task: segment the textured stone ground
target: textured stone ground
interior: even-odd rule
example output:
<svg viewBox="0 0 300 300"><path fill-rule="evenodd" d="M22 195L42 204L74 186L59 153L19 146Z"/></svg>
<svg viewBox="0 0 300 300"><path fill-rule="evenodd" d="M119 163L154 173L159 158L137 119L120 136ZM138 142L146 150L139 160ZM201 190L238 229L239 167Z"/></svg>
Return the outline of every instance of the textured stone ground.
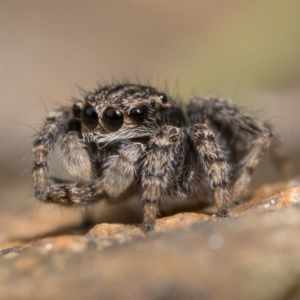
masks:
<svg viewBox="0 0 300 300"><path fill-rule="evenodd" d="M0 299L162 299L300 299L300 183L298 178L290 181L271 185L266 185L256 190L248 201L232 208L230 218L220 219L215 216L202 213L182 213L158 219L155 233L146 236L137 225L113 224L104 223L96 225L86 233L70 231L65 234L54 234L39 238L30 238L30 232L17 240L4 235L0 248Z"/></svg>

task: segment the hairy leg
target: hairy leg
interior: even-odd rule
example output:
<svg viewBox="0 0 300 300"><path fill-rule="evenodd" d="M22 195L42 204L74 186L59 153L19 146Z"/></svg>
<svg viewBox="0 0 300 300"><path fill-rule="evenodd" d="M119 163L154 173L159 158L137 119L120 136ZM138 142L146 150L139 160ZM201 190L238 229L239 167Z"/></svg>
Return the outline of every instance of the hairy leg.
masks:
<svg viewBox="0 0 300 300"><path fill-rule="evenodd" d="M212 128L220 140L225 141L227 152L232 158L226 158L232 169L232 173L231 182L233 199L237 199L244 196L251 180L252 173L257 166L267 148L270 147L271 152L275 164L284 178L289 178L292 172L290 165L282 149L279 139L272 132L271 126L260 121L244 113L235 106L222 99L210 97L195 98L190 101L187 112L189 118L192 124L199 122L204 123ZM234 157L239 158L234 161Z"/></svg>
<svg viewBox="0 0 300 300"><path fill-rule="evenodd" d="M98 182L74 183L59 183L56 180L49 178L48 169L48 155L53 149L58 137L67 132L70 128L70 124L74 123L73 113L71 108L63 107L49 114L34 143L32 151L33 155L33 180L35 192L35 196L42 201L64 205L81 205L94 201L93 196L105 194L105 193ZM63 151L69 151L80 148L78 140L78 133L74 131L67 133L63 142ZM74 162L74 154L70 161L64 163L70 166L70 162Z"/></svg>
<svg viewBox="0 0 300 300"><path fill-rule="evenodd" d="M226 216L231 202L229 190L229 181L226 162L225 158L223 153L216 142L214 133L207 125L203 124L193 124L190 129L190 135L193 142L196 148L198 155L200 161L203 167L205 173L209 181L211 187L214 192L214 197L215 203L218 209L218 214L221 216Z"/></svg>
<svg viewBox="0 0 300 300"><path fill-rule="evenodd" d="M93 181L95 182L77 183L53 183L49 184L48 188L45 194L41 197L39 199L45 202L50 203L54 203L65 206L80 206L84 205L91 204L98 201L103 197L107 196L107 195L102 186L102 182Z"/></svg>
<svg viewBox="0 0 300 300"><path fill-rule="evenodd" d="M248 187L250 183L252 174L262 157L265 151L270 145L270 136L268 132L264 132L259 135L257 135L255 139L250 143L248 151L238 165L239 170L237 174L236 179L233 186L232 193L233 199L238 199L244 196L247 191Z"/></svg>
<svg viewBox="0 0 300 300"><path fill-rule="evenodd" d="M252 172L254 171L266 150L266 149L270 149L271 156L275 165L281 174L284 179L289 179L292 175L292 167L289 160L285 154L282 147L281 143L278 137L272 133L270 125L266 125L265 127L257 126L257 130L252 132L252 140L244 157L239 163L239 171L232 192L234 199L237 199L245 195L251 179ZM253 120L253 126L255 129L255 120Z"/></svg>
<svg viewBox="0 0 300 300"><path fill-rule="evenodd" d="M144 205L144 217L143 224L145 233L153 230L158 210L158 204L162 197L167 194L173 183L176 176L176 164L181 161L183 153L182 148L182 136L183 132L182 129L170 126L166 126L161 129L149 143L149 151L146 158L143 171L142 180L143 193L142 198Z"/></svg>
<svg viewBox="0 0 300 300"><path fill-rule="evenodd" d="M46 196L48 187L50 183L48 177L48 155L53 149L55 143L59 135L67 131L68 124L72 117L72 113L71 109L63 107L49 114L33 145L32 154L33 152L33 181L36 198L41 198Z"/></svg>
<svg viewBox="0 0 300 300"><path fill-rule="evenodd" d="M271 141L270 148L270 153L274 164L279 171L281 175L284 179L289 179L292 177L293 173L293 168L291 162L287 156L284 150L281 142L279 136L275 133L273 131L272 127L273 126L266 122L265 126L269 129L273 136Z"/></svg>

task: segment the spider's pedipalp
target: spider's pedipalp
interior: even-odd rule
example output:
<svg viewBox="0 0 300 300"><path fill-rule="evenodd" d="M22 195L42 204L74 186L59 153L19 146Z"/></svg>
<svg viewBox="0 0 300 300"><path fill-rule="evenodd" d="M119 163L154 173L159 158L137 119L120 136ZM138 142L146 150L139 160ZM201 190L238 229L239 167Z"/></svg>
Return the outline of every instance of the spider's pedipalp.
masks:
<svg viewBox="0 0 300 300"><path fill-rule="evenodd" d="M80 133L75 131L70 131L63 137L62 142L62 161L64 166L70 174L79 180L88 181L91 179L92 173L92 164L89 155L85 146L81 138L80 137Z"/></svg>
<svg viewBox="0 0 300 300"><path fill-rule="evenodd" d="M103 186L109 196L114 198L120 196L124 192L136 181L137 175L139 172L141 161L146 152L146 146L140 143L133 143L128 145L127 145L119 151L118 155L109 160L109 165L105 171L103 182L104 182Z"/></svg>

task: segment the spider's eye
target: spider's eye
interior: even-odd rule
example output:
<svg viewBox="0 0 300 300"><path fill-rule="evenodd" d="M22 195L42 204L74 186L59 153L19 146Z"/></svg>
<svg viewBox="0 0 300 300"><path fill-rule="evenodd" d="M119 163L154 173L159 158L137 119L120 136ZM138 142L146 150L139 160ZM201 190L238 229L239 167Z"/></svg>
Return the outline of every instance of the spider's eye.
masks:
<svg viewBox="0 0 300 300"><path fill-rule="evenodd" d="M73 106L73 114L76 119L79 119L81 114L81 110L79 106L75 103Z"/></svg>
<svg viewBox="0 0 300 300"><path fill-rule="evenodd" d="M107 107L104 112L102 117L102 121L107 129L111 131L116 131L122 127L124 119L123 120L123 115L121 111L114 107Z"/></svg>
<svg viewBox="0 0 300 300"><path fill-rule="evenodd" d="M164 93L160 93L159 96L159 97L163 103L166 103L167 101L167 97Z"/></svg>
<svg viewBox="0 0 300 300"><path fill-rule="evenodd" d="M88 129L92 130L96 128L98 124L98 116L97 112L94 107L90 106L86 106L83 110L82 115L82 119L84 123L88 128Z"/></svg>
<svg viewBox="0 0 300 300"><path fill-rule="evenodd" d="M147 107L143 106L141 107L136 107L131 109L129 113L129 116L133 119L138 122L143 122L146 116L148 111Z"/></svg>
<svg viewBox="0 0 300 300"><path fill-rule="evenodd" d="M154 109L155 105L155 100L153 98L150 102L151 105Z"/></svg>
<svg viewBox="0 0 300 300"><path fill-rule="evenodd" d="M214 104L214 105L216 109L221 111L222 110L226 110L224 109L228 108L228 106L226 102L220 101L216 101Z"/></svg>

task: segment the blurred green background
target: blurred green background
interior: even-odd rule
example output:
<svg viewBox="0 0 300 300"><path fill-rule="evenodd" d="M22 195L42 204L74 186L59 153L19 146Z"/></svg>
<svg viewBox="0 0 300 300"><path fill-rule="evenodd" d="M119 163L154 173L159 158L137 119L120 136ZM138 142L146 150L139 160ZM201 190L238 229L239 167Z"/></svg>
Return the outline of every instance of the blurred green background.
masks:
<svg viewBox="0 0 300 300"><path fill-rule="evenodd" d="M0 207L3 212L12 213L35 210L37 206L43 210L32 196L31 177L31 146L35 128L39 127L47 111L61 104L68 104L67 100L79 95L77 85L87 90L95 88L98 83L108 83L114 79L148 82L161 88L166 82L171 92L182 100L196 94L214 94L230 98L236 103L272 122L280 134L297 172L300 168L299 155L300 144L298 129L300 102L300 0L288 0L240 1L236 0L140 1L136 0L112 1L107 0L67 1L0 0L0 126L1 149L0 158ZM259 182L278 180L271 167L267 166L262 170ZM57 214L60 219L60 211L52 208L51 213Z"/></svg>

